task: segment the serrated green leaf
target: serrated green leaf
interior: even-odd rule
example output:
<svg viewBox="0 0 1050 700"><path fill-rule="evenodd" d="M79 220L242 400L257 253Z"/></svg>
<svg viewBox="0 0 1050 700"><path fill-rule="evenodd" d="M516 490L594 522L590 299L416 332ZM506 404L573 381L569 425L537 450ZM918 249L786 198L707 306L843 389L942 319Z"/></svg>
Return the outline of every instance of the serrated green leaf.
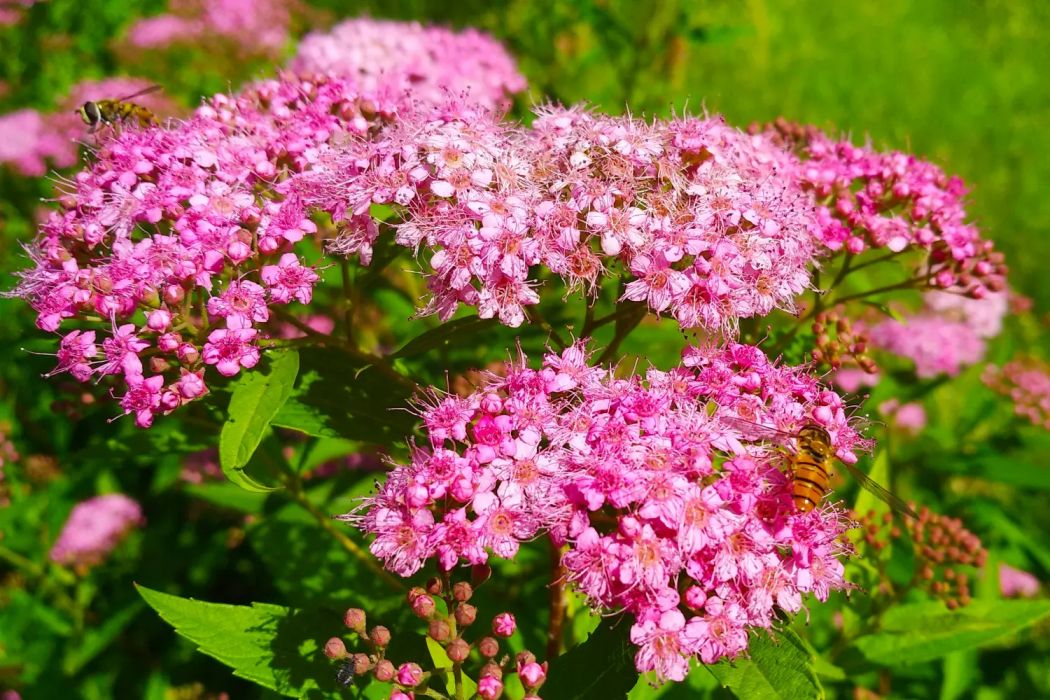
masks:
<svg viewBox="0 0 1050 700"><path fill-rule="evenodd" d="M812 700L826 697L815 671L815 657L809 652L804 643L793 630L780 630L775 633L775 638L765 631L760 630L751 634L747 658L721 662L707 667L719 682L741 700L750 700L760 698L772 700Z"/></svg>
<svg viewBox="0 0 1050 700"><path fill-rule="evenodd" d="M301 369L291 395L273 418L273 425L299 431L312 436L360 440L375 444L401 444L414 427L415 419L405 410L408 392L359 360L336 348L309 348L300 351Z"/></svg>
<svg viewBox="0 0 1050 700"><path fill-rule="evenodd" d="M230 667L236 675L288 697L320 698L336 689L335 668L323 653L324 640L343 632L338 615L298 610L272 604L230 605L200 601L159 592L136 584L137 591L153 609L182 636L197 645L198 650Z"/></svg>
<svg viewBox="0 0 1050 700"><path fill-rule="evenodd" d="M415 337L389 357L393 359L398 359L420 355L436 348L464 342L472 335L496 325L496 319L482 319L475 315L446 322Z"/></svg>
<svg viewBox="0 0 1050 700"><path fill-rule="evenodd" d="M625 698L637 682L638 676L633 659L636 649L630 642L629 636L631 624L624 618L603 620L585 641L552 661L548 673L548 679L542 690L543 697L548 700L582 700L590 698L614 699Z"/></svg>
<svg viewBox="0 0 1050 700"><path fill-rule="evenodd" d="M978 648L1004 639L1050 616L1050 601L975 601L955 611L949 611L940 601L896 606L883 615L879 632L860 637L853 645L871 662L883 665L920 663L940 658L954 652Z"/></svg>
<svg viewBox="0 0 1050 700"><path fill-rule="evenodd" d="M291 394L299 368L299 354L293 350L283 350L269 354L267 368L245 373L235 385L228 409L229 416L221 431L219 447L220 462L223 472L230 481L249 491L263 492L275 489L263 485L246 473L244 469L268 430L272 420Z"/></svg>

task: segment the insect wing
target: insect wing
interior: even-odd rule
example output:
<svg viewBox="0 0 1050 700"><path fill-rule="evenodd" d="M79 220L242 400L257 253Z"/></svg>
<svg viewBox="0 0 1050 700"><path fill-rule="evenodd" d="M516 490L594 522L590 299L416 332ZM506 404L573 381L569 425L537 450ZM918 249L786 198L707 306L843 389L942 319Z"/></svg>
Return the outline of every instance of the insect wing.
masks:
<svg viewBox="0 0 1050 700"><path fill-rule="evenodd" d="M161 90L163 86L159 84L155 84L121 98L115 101L121 102L129 100Z"/></svg>
<svg viewBox="0 0 1050 700"><path fill-rule="evenodd" d="M789 444L796 436L795 434L779 430L770 426L762 425L745 419L734 417L721 417L720 422L727 426L740 432L743 438L749 440L759 440L772 442L783 445Z"/></svg>
<svg viewBox="0 0 1050 700"><path fill-rule="evenodd" d="M895 510L914 519L918 519L916 512L898 497L873 480L866 474L859 469L856 465L840 461L840 462L861 485L863 487Z"/></svg>

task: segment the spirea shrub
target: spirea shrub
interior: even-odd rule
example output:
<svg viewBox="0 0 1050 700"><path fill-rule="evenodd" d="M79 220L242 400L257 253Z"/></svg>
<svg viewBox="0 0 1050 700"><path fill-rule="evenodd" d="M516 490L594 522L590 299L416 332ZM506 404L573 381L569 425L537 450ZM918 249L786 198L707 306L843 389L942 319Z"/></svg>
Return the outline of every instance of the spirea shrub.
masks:
<svg viewBox="0 0 1050 700"><path fill-rule="evenodd" d="M202 650L282 695L389 691L389 698L620 697L638 680L682 681L700 666L738 693L751 670L792 669L820 696L813 654L828 656L822 675L838 679L852 663L874 677L913 605L925 632L974 602L979 626L1001 641L1037 620L1019 615L1013 627L981 611L982 525L1002 513L966 510L975 475L1003 472L1017 483L1043 483L997 453L1047 421L1050 371L1036 358L984 367L982 395L966 402L973 419L954 457L929 465L927 429L947 453L946 399L934 392L995 351L996 337L1012 323L1004 260L967 216L964 183L917 155L878 149L783 120L742 131L717 115L611 116L584 105L540 103L521 121L513 100L528 87L506 48L482 32L358 18L306 35L290 59L283 53L302 6L218 1L182 2L129 28L123 48L146 52L217 41L241 64L262 56L287 68L201 101L191 113L152 93L141 102L161 113L157 123L115 122L88 134L71 110L78 102L119 97L151 84L134 78L79 85L60 115L22 110L0 117L0 160L24 176L62 168L12 294L27 302L57 361L47 376L68 375L77 397L49 404L81 418L131 416L136 426L60 431L92 433L90 446L42 477L17 459L18 431L1 433L0 503L53 488L69 517L41 536L49 570L76 595L55 595L63 607L91 599L96 572L120 566L130 531L176 521L189 532L213 515L223 521L222 557L199 557L205 568L250 541L253 553L228 571L270 570L273 590L303 607L217 605L140 587L141 596ZM156 473L138 493L76 472L106 450L147 461ZM995 392L1009 397L1022 421L983 424ZM174 518L154 517L154 503L172 491L195 504ZM566 686L598 656L608 668L586 692ZM1035 595L1039 585L1002 568L1004 595ZM938 486L951 480L950 515L919 506ZM840 463L861 472L863 491L833 474ZM868 391L886 424L870 423L861 413ZM825 654L797 637L812 619ZM0 561L20 563L17 545L0 538ZM814 451L803 430L827 436L827 454ZM194 565L178 585L188 589L206 579ZM600 685L616 674L629 678L625 688ZM907 506L885 489L905 485ZM1033 546L1015 533L1011 553Z"/></svg>

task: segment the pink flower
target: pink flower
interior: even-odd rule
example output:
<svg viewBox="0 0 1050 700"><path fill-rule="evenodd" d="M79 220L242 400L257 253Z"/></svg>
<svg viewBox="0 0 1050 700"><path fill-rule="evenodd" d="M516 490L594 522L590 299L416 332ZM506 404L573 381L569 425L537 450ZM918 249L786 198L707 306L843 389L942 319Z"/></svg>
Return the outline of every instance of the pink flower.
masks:
<svg viewBox="0 0 1050 700"><path fill-rule="evenodd" d="M232 326L226 329L219 329L211 332L203 349L203 360L205 364L215 365L220 374L228 377L236 375L242 367L248 369L254 367L260 359L259 349L252 344L258 334L257 330L245 327Z"/></svg>
<svg viewBox="0 0 1050 700"><path fill-rule="evenodd" d="M296 255L292 253L282 255L277 265L268 265L263 267L260 274L263 281L267 284L270 297L276 303L289 303L293 298L303 304L309 304L312 298L313 285L318 281L319 277L313 269L303 266Z"/></svg>
<svg viewBox="0 0 1050 700"><path fill-rule="evenodd" d="M441 570L486 562L488 556L515 557L519 543L545 533L568 548L561 560L567 578L597 611L624 611L633 618L638 668L672 678L682 677L692 656L709 663L745 650L749 628L770 628L778 615L798 613L806 593L824 601L832 590L847 588L841 561L850 551L842 536L850 523L833 503L805 513L796 510L778 448L736 426L739 418L790 433L814 421L828 429L838 458L851 460L868 445L849 424L841 399L801 369L774 364L756 347L734 344L719 348L688 348L680 368L621 377L609 368L590 366L582 344L546 356L540 369L529 369L523 356L488 378L468 397L430 395L420 406L430 445L413 447L410 464L395 468L377 493L346 518L376 536L371 549L389 570L414 575L428 559L436 559Z"/></svg>
<svg viewBox="0 0 1050 700"><path fill-rule="evenodd" d="M74 507L50 551L51 560L64 565L91 566L102 562L128 531L144 522L142 511L138 503L121 494L106 494L81 502Z"/></svg>
<svg viewBox="0 0 1050 700"><path fill-rule="evenodd" d="M155 375L145 379L140 375L128 375L127 380L128 390L122 398L120 403L126 414L131 413L135 414L136 425L145 429L152 425L154 414L159 411L161 404L161 393L164 383L164 377L160 375Z"/></svg>
<svg viewBox="0 0 1050 700"><path fill-rule="evenodd" d="M631 629L631 642L640 647L635 657L635 664L639 672L655 672L658 683L666 680L683 681L689 669L688 659L692 652L689 647L687 638L683 639L686 622L684 615L677 610L667 610L634 624Z"/></svg>
<svg viewBox="0 0 1050 700"><path fill-rule="evenodd" d="M511 613L505 612L495 616L492 622L492 628L493 632L496 636L506 638L512 636L516 628L516 621L514 617Z"/></svg>
<svg viewBox="0 0 1050 700"><path fill-rule="evenodd" d="M221 295L208 300L207 307L208 313L215 317L232 319L241 319L245 328L255 322L266 322L269 318L269 311L265 298L265 290L258 284L248 281L233 281ZM295 254L288 254L294 259Z"/></svg>

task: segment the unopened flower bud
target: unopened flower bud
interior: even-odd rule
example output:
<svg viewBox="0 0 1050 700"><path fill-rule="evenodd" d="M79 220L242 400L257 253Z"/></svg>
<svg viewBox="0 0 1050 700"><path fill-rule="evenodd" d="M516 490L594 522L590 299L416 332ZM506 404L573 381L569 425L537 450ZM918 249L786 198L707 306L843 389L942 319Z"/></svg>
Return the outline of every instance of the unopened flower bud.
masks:
<svg viewBox="0 0 1050 700"><path fill-rule="evenodd" d="M707 598L706 592L698 586L690 586L685 593L685 602L687 607L692 610L697 611L702 610L706 602Z"/></svg>
<svg viewBox="0 0 1050 700"><path fill-rule="evenodd" d="M482 678L478 681L478 688L477 690L478 696L486 700L495 700L501 696L503 691L503 684L501 680L490 676Z"/></svg>
<svg viewBox="0 0 1050 700"><path fill-rule="evenodd" d="M448 622L443 619L436 619L429 623L427 635L432 639L442 643L448 640L451 635L451 628Z"/></svg>
<svg viewBox="0 0 1050 700"><path fill-rule="evenodd" d="M155 374L162 374L171 368L171 363L163 357L158 356L150 357L149 364L151 372Z"/></svg>
<svg viewBox="0 0 1050 700"><path fill-rule="evenodd" d="M530 663L536 662L536 657L530 650L523 650L516 655L515 660L516 667L520 668Z"/></svg>
<svg viewBox="0 0 1050 700"><path fill-rule="evenodd" d="M441 579L437 577L431 577L426 584L426 591L432 595L439 595L443 592L443 587Z"/></svg>
<svg viewBox="0 0 1050 700"><path fill-rule="evenodd" d="M366 627L366 614L362 609L356 608L351 608L346 611L343 620L345 625L351 630L359 634L364 634Z"/></svg>
<svg viewBox="0 0 1050 700"><path fill-rule="evenodd" d="M191 343L184 343L177 349L177 355L180 361L186 364L195 364L199 357L200 353L198 348Z"/></svg>
<svg viewBox="0 0 1050 700"><path fill-rule="evenodd" d="M398 668L396 677L399 684L411 688L416 686L421 682L423 675L422 667L415 663L404 663Z"/></svg>
<svg viewBox="0 0 1050 700"><path fill-rule="evenodd" d="M499 641L490 636L485 636L477 644L477 648L480 654L484 658L491 658L496 656L499 652Z"/></svg>
<svg viewBox="0 0 1050 700"><path fill-rule="evenodd" d="M429 595L424 593L415 597L411 602L411 606L413 613L422 619L428 619L434 614L436 607L434 599Z"/></svg>
<svg viewBox="0 0 1050 700"><path fill-rule="evenodd" d="M384 626L375 626L369 633L369 640L378 648L385 648L390 643L391 635L389 629Z"/></svg>
<svg viewBox="0 0 1050 700"><path fill-rule="evenodd" d="M501 680L503 676L503 670L501 666L493 661L489 661L483 665L479 672L479 678L493 677Z"/></svg>
<svg viewBox="0 0 1050 700"><path fill-rule="evenodd" d="M546 670L545 665L541 665L535 662L531 662L518 667L518 674L526 690L531 690L540 686L546 679Z"/></svg>
<svg viewBox="0 0 1050 700"><path fill-rule="evenodd" d="M469 603L461 603L455 608L454 617L457 623L461 627L466 627L470 625L475 621L477 614L477 608Z"/></svg>
<svg viewBox="0 0 1050 700"><path fill-rule="evenodd" d="M393 688L390 695L390 700L414 700L414 694L408 691L403 690L398 688Z"/></svg>
<svg viewBox="0 0 1050 700"><path fill-rule="evenodd" d="M157 309L146 313L147 323L147 327L151 330L159 332L165 331L170 326L172 319L172 315L167 309Z"/></svg>
<svg viewBox="0 0 1050 700"><path fill-rule="evenodd" d="M342 659L347 657L348 653L343 640L337 637L332 637L325 643L324 652L327 657L331 659Z"/></svg>
<svg viewBox="0 0 1050 700"><path fill-rule="evenodd" d="M453 592L453 598L459 602L466 602L473 596L473 588L469 583L462 581L455 583L452 590Z"/></svg>
<svg viewBox="0 0 1050 700"><path fill-rule="evenodd" d="M375 678L381 682L389 682L395 678L396 670L392 662L386 659L382 659L375 664L374 674Z"/></svg>
<svg viewBox="0 0 1050 700"><path fill-rule="evenodd" d="M368 672L372 667L372 662L369 656L363 653L356 653L351 655L350 660L353 665L354 673L357 675L362 675Z"/></svg>
<svg viewBox="0 0 1050 700"><path fill-rule="evenodd" d="M460 638L452 641L446 648L446 652L451 661L457 664L461 664L466 661L469 656L470 650L470 646L464 639Z"/></svg>

